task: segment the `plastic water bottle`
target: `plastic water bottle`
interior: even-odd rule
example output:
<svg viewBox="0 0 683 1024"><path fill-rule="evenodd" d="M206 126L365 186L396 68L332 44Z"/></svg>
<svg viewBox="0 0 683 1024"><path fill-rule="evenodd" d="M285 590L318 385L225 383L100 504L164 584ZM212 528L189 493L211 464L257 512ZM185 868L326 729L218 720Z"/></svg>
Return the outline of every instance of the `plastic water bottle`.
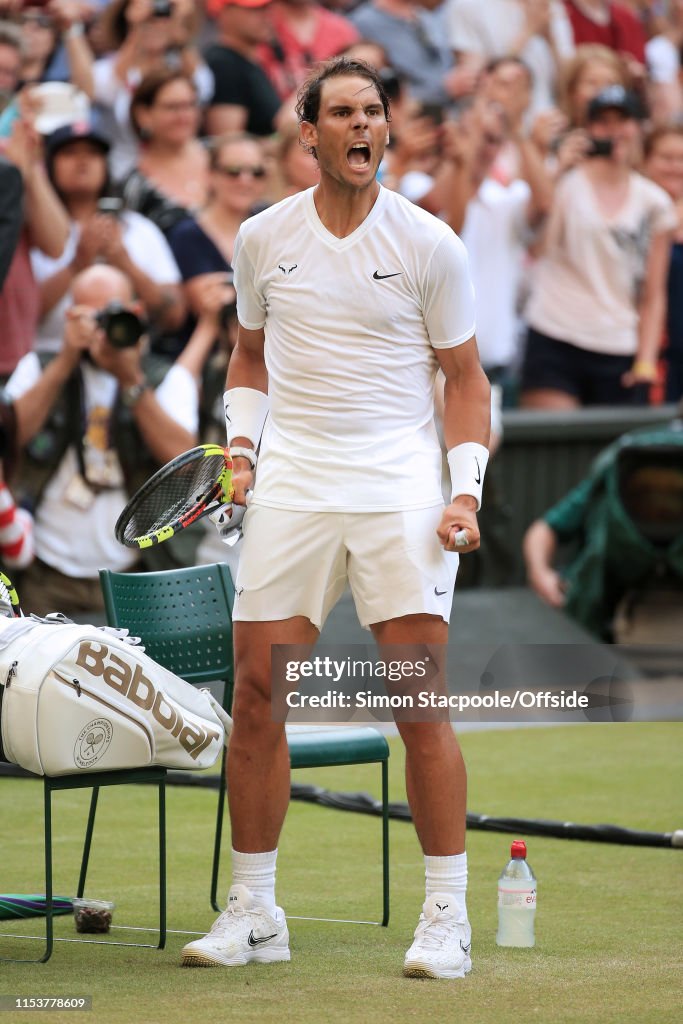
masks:
<svg viewBox="0 0 683 1024"><path fill-rule="evenodd" d="M498 886L498 929L496 939L498 945L512 947L531 947L535 945L534 924L536 909L536 898L537 882L532 870L526 859L527 853L526 842L516 839L511 846L511 859L499 877Z"/></svg>

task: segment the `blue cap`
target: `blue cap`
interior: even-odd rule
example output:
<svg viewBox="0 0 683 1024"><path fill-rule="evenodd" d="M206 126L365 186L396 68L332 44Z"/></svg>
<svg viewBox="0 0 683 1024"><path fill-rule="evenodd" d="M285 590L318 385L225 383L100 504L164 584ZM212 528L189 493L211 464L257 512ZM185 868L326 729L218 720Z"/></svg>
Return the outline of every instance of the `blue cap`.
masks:
<svg viewBox="0 0 683 1024"><path fill-rule="evenodd" d="M587 113L587 119L589 123L599 119L604 112L610 110L615 110L621 113L626 118L642 119L644 115L643 107L639 97L635 92L628 90L621 85L615 84L604 89L589 102Z"/></svg>
<svg viewBox="0 0 683 1024"><path fill-rule="evenodd" d="M46 140L47 155L52 156L60 149L72 142L84 140L89 141L99 146L105 155L109 152L111 145L106 135L95 125L91 122L79 121L61 126L48 136Z"/></svg>

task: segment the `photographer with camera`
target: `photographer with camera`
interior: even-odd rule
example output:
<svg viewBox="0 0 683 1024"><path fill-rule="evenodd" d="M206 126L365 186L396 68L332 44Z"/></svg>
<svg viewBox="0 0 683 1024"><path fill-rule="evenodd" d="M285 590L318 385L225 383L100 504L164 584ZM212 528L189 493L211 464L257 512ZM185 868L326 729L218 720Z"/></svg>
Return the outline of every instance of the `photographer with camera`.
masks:
<svg viewBox="0 0 683 1024"><path fill-rule="evenodd" d="M625 60L612 49L596 44L585 44L578 47L573 56L564 66L558 107L543 110L534 120L531 130L531 139L557 178L579 164L585 159L590 140L587 130L588 109L591 101L602 91L613 85L620 85L630 91L633 81Z"/></svg>
<svg viewBox="0 0 683 1024"><path fill-rule="evenodd" d="M641 135L638 97L621 86L612 86L599 93L588 105L587 126L590 143L586 160L559 181L549 217L542 256L535 270L527 316L529 328L522 378L522 406L537 409L570 409L585 405L617 405L646 403L649 386L657 375L657 360L666 316L666 285L672 234L677 222L672 202L665 191L632 169L638 153Z"/></svg>
<svg viewBox="0 0 683 1024"><path fill-rule="evenodd" d="M78 275L72 285L73 304L68 311L62 349L43 367L37 353L29 353L19 364L6 389L16 411L19 444L25 447L22 500L33 505L36 525L36 560L18 581L25 610L43 614L54 609L81 618L103 608L97 572L102 565L121 572L133 568L137 555L114 540L114 524L128 497L156 468L197 443L197 387L186 368L173 366L162 379L164 367L145 351L144 327L129 278L113 267L97 265Z"/></svg>

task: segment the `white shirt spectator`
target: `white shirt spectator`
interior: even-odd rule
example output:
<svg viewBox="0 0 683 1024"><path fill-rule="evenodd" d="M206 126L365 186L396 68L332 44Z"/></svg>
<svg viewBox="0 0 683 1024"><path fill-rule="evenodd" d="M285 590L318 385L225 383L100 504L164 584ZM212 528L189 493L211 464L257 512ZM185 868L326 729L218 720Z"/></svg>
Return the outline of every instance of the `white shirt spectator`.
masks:
<svg viewBox="0 0 683 1024"><path fill-rule="evenodd" d="M486 178L469 204L460 236L468 252L476 302L477 344L484 369L511 366L517 354L519 333L517 310L519 288L525 253L524 241L528 232L527 214L531 195L530 185L519 179L506 186L491 178Z"/></svg>
<svg viewBox="0 0 683 1024"><path fill-rule="evenodd" d="M70 577L96 579L101 565L116 571L126 571L137 561L138 553L117 543L114 534L115 523L128 498L123 483L123 474L115 452L104 449L106 427L117 393L117 381L112 375L86 361L81 365L84 387L84 438L90 436L100 455L108 457L111 474L119 473L112 486L95 494L87 490L88 506L81 504L82 489L76 448L68 448L54 474L48 482L35 512L35 555L46 564ZM173 365L156 391L156 397L166 412L189 431L196 432L198 423L197 389L192 376L182 367ZM6 394L16 400L38 382L42 372L38 356L32 351L22 358L7 384Z"/></svg>
<svg viewBox="0 0 683 1024"><path fill-rule="evenodd" d="M174 285L180 282L181 276L171 250L163 234L150 220L136 212L125 210L121 216L123 244L133 262L142 268L157 285ZM66 311L71 303L69 292L44 316L39 325L34 348L40 352L56 352L61 348ZM34 276L39 284L69 264L74 258L80 236L80 225L72 224L70 234L61 257L52 259L36 249L31 250L31 259Z"/></svg>
<svg viewBox="0 0 683 1024"><path fill-rule="evenodd" d="M636 354L638 339L638 294L645 275L649 246L654 236L661 232L669 232L676 226L677 220L672 201L663 189L639 174L631 172L628 199L615 216L608 220L600 211L592 185L581 166L564 175L558 186L546 231L546 252L535 267L531 298L526 314L529 325L538 332L595 353L628 356Z"/></svg>
<svg viewBox="0 0 683 1024"><path fill-rule="evenodd" d="M487 61L510 54L512 47L523 31L525 23L524 3L515 0L448 0L450 46L458 53L475 54ZM518 56L528 65L534 77L531 107L531 115L554 106L558 72L553 49L545 38L538 35L531 38ZM551 9L551 31L555 50L563 61L572 56L574 49L572 28L562 3L552 0Z"/></svg>

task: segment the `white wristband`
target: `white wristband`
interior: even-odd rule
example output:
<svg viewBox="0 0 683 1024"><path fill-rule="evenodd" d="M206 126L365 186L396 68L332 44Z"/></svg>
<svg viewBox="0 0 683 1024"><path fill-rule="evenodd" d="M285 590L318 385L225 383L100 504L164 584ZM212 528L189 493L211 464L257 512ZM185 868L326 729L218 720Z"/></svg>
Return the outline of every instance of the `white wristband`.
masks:
<svg viewBox="0 0 683 1024"><path fill-rule="evenodd" d="M456 446L448 451L447 456L451 478L451 493L453 498L462 495L469 495L475 498L477 503L477 512L481 507L481 503L483 482L489 455L488 449L478 443L466 442Z"/></svg>
<svg viewBox="0 0 683 1024"><path fill-rule="evenodd" d="M258 461L256 453L253 449L240 446L231 446L229 450L231 458L239 457L240 456L246 458L250 463L252 471L255 470Z"/></svg>
<svg viewBox="0 0 683 1024"><path fill-rule="evenodd" d="M243 387L229 389L224 394L224 405L228 446L233 438L246 438L251 442L254 449L258 448L266 418L269 410L269 399L267 394L255 389Z"/></svg>

